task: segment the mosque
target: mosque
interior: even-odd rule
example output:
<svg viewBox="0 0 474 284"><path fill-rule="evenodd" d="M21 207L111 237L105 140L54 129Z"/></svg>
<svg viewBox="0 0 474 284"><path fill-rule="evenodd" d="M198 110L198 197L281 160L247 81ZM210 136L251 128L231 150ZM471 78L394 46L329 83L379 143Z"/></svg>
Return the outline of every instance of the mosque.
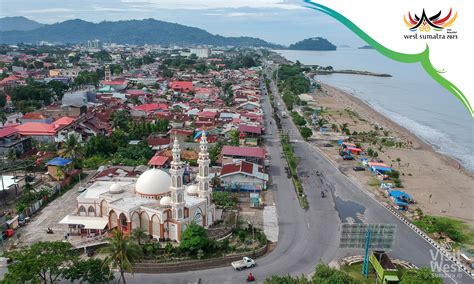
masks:
<svg viewBox="0 0 474 284"><path fill-rule="evenodd" d="M62 224L68 224L71 230L75 230L82 235L91 236L103 234L107 230L118 228L128 235L134 229L141 228L158 240L169 240L179 242L181 234L191 222L207 228L215 221L215 207L212 201L212 191L210 185L211 179L209 173L210 161L208 151L208 145L205 132L201 136L198 164L199 168L195 183L187 186L183 185L183 178L184 168L181 159L181 150L177 139L174 140L172 151L172 158L169 174L162 170L153 168L146 171L137 178L127 177L116 177L109 181L96 181L77 197L77 211L72 215L68 215L58 223Z"/></svg>

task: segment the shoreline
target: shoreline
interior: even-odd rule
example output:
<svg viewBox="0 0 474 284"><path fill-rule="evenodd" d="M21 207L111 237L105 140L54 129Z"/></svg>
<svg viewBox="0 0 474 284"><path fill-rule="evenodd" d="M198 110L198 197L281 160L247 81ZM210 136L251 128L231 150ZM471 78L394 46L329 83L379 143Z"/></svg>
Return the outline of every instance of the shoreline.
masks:
<svg viewBox="0 0 474 284"><path fill-rule="evenodd" d="M435 146L426 141L425 140L403 126L397 123L385 115L378 111L372 106L368 103L347 91L343 90L339 88L325 83L321 83L322 86L326 88L335 90L350 100L354 103L365 109L365 111L372 113L373 116L378 119L374 120L381 124L386 124L388 128L394 129L406 139L417 143L418 147L414 147L414 150L420 150L420 149L432 152L437 155L448 165L458 170L462 173L474 179L474 172L464 167L459 161L452 157L447 154L441 153L435 150Z"/></svg>
<svg viewBox="0 0 474 284"><path fill-rule="evenodd" d="M417 214L414 210L418 207L427 215L449 217L465 222L470 228L474 228L474 215L471 208L474 201L474 192L471 185L474 184L474 174L463 167L458 161L447 155L437 152L432 145L378 111L365 101L342 89L322 83L322 92L315 92L311 94L315 106L322 107L327 110L320 116L328 121L326 125L345 125L351 132L367 132L373 130L388 132L385 136L390 137L392 141L398 141L403 143L402 147L382 145L383 143L372 144L367 141L360 143L363 149L371 148L378 151L378 157L391 167L400 172L400 177L403 186L401 190L406 192L412 196L416 202L409 210L411 215ZM385 199L384 192L374 183L375 177L366 171L356 172L351 169L357 165L356 161L344 161L340 156L336 147L324 147L329 141L334 144L337 139L348 136L338 131L331 130L326 133L316 132L313 136L313 146L317 147L333 161L343 173L380 198Z"/></svg>

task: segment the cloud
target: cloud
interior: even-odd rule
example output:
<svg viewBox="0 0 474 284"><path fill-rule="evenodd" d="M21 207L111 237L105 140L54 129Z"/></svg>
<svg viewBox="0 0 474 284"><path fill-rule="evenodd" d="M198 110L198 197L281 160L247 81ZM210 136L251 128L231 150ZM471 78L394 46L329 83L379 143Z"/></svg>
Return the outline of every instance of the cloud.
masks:
<svg viewBox="0 0 474 284"><path fill-rule="evenodd" d="M301 9L303 8L302 4L293 4L296 3L283 0L234 0L236 1L228 0L209 0L205 1L187 0L120 0L124 3L134 3L132 4L164 9L181 9L200 10L224 8L235 8L233 9L242 8L273 8L290 10Z"/></svg>
<svg viewBox="0 0 474 284"><path fill-rule="evenodd" d="M58 13L73 12L73 10L65 8L46 8L42 9L37 9L21 10L17 11L20 13L29 14L34 14L53 13Z"/></svg>

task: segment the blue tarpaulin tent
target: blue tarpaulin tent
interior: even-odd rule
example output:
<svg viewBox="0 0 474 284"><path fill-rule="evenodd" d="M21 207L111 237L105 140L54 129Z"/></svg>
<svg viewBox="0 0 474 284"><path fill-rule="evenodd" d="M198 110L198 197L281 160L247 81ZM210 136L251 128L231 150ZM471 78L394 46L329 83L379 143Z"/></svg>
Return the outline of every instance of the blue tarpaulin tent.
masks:
<svg viewBox="0 0 474 284"><path fill-rule="evenodd" d="M209 134L207 131L199 131L195 134L194 138L195 140L199 138L202 134L204 132L205 132L206 136Z"/></svg>
<svg viewBox="0 0 474 284"><path fill-rule="evenodd" d="M413 200L411 199L413 198L409 194L399 190L391 190L389 193L389 195L397 199Z"/></svg>
<svg viewBox="0 0 474 284"><path fill-rule="evenodd" d="M62 167L67 165L72 162L72 160L60 157L57 157L51 160L46 163L47 166L57 166Z"/></svg>
<svg viewBox="0 0 474 284"><path fill-rule="evenodd" d="M377 171L380 173L382 173L391 172L392 170L391 168L387 167L376 166L372 166L372 168L371 166L372 172Z"/></svg>

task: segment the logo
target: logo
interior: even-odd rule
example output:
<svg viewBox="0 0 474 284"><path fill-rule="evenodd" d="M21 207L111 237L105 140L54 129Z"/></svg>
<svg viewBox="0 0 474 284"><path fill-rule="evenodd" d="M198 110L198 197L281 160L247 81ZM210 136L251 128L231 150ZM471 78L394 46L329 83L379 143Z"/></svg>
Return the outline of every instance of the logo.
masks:
<svg viewBox="0 0 474 284"><path fill-rule="evenodd" d="M452 7L449 11L445 16L442 16L442 11L440 11L436 14L428 17L424 8L422 11L421 16L415 13L413 18L412 13L408 12L408 19L406 14L402 17L406 26L412 33L403 35L404 39L419 40L453 40L458 39L457 31L456 31L451 28L457 18L458 14L456 11L453 15Z"/></svg>
<svg viewBox="0 0 474 284"><path fill-rule="evenodd" d="M446 28L451 27L455 21L457 17L457 11L452 17L452 7L446 16L440 19L442 12L440 11L434 15L430 17L427 16L425 10L423 9L422 13L420 18L416 13L413 19L410 12L408 12L408 21L405 14L404 16L404 22L406 26L411 30L409 31L414 31L418 30L422 32L429 32L433 29L435 31L441 31Z"/></svg>

